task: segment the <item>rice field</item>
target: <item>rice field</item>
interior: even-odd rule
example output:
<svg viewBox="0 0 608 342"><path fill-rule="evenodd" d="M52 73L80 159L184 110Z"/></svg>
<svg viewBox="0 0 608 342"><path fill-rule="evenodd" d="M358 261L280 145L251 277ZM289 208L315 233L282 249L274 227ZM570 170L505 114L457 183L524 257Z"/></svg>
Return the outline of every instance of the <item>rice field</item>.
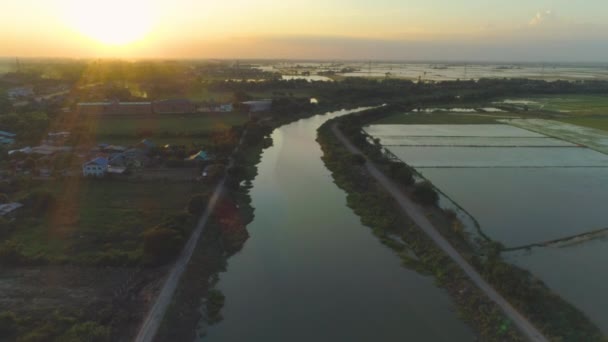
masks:
<svg viewBox="0 0 608 342"><path fill-rule="evenodd" d="M399 158L405 161L411 166L418 168L471 168L475 167L494 168L518 168L579 167L603 167L608 168L608 156L589 149L577 147L519 147L515 148L503 147L463 147L441 146L437 147L419 146L388 146L389 150Z"/></svg>
<svg viewBox="0 0 608 342"><path fill-rule="evenodd" d="M505 257L511 262L530 271L566 300L574 304L588 316L604 333L608 335L608 315L606 311L608 307L608 298L605 294L608 283L608 275L605 271L605 264L608 257L608 242L604 240L594 240L580 244L557 248L546 248L515 252L506 254Z"/></svg>
<svg viewBox="0 0 608 342"><path fill-rule="evenodd" d="M437 125L423 125L411 124L409 125L374 125L366 127L365 131L372 136L380 138L384 136L411 137L485 137L492 138L497 137L520 138L522 137L531 138L545 137L541 134L529 131L508 125L502 124L455 125L451 124Z"/></svg>
<svg viewBox="0 0 608 342"><path fill-rule="evenodd" d="M504 120L503 118L502 122L545 135L554 137L571 142L575 144L582 145L603 153L608 154L608 132L592 128L584 127L558 121L537 119L512 119Z"/></svg>
<svg viewBox="0 0 608 342"><path fill-rule="evenodd" d="M368 126L364 130L404 162L414 167L448 197L469 213L479 224L484 234L508 247L516 247L558 239L608 227L605 205L608 201L608 154L608 132L556 121L533 119L502 120L497 124L484 123L459 125L383 124ZM604 332L608 333L608 300L604 293L608 285L608 278L602 270L608 254L606 238L587 241L572 245L555 246L505 253L507 260L528 270L564 298L587 314ZM440 205L450 207L442 198ZM435 122L423 117L424 123Z"/></svg>
<svg viewBox="0 0 608 342"><path fill-rule="evenodd" d="M526 137L519 138L471 137L440 137L392 136L379 136L382 146L417 146L472 147L575 147L577 145L561 140L545 137L526 138Z"/></svg>
<svg viewBox="0 0 608 342"><path fill-rule="evenodd" d="M566 95L544 96L538 96L522 98L514 98L506 99L495 102L498 105L511 105L517 108L522 109L525 105L530 110L540 110L567 113L577 115L608 115L608 97L604 95L575 95L570 94Z"/></svg>

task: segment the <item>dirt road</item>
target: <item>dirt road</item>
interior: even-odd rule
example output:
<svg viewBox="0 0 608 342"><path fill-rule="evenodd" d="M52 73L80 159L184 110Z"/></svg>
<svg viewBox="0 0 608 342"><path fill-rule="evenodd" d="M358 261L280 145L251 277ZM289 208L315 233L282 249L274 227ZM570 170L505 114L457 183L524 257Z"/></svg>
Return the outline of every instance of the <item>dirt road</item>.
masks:
<svg viewBox="0 0 608 342"><path fill-rule="evenodd" d="M524 316L519 312L487 282L483 278L437 230L424 214L420 207L400 191L398 186L376 167L371 161L367 160L365 165L368 171L397 202L402 209L435 243L440 248L450 257L485 294L501 308L504 313L530 341L541 342L545 342L549 340ZM337 137L351 153L358 154L362 154L360 150L353 145L343 134L339 129L335 123L331 128L333 132Z"/></svg>

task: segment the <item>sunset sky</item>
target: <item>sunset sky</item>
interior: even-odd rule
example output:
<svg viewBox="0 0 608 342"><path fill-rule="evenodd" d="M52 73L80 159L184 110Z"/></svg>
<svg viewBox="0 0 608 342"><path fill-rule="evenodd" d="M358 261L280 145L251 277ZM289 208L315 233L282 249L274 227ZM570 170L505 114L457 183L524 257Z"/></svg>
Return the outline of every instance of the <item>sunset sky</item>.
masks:
<svg viewBox="0 0 608 342"><path fill-rule="evenodd" d="M227 1L189 0L115 0L97 1L75 0L5 0L0 3L0 56L108 57L229 58L287 58L394 59L554 61L608 61L608 0L500 0L462 0L458 1L436 0L312 0L304 1L282 0L231 0Z"/></svg>

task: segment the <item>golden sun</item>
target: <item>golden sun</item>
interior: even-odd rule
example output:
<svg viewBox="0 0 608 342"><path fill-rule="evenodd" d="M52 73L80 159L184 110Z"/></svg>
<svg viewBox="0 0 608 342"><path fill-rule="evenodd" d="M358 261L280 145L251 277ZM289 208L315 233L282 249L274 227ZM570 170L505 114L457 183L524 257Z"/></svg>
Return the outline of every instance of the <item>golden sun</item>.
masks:
<svg viewBox="0 0 608 342"><path fill-rule="evenodd" d="M147 34L151 31L154 23L154 14L152 8L150 7L151 1L139 0L110 0L98 1L68 0L65 5L66 20L68 25L80 33L103 44L110 45L124 45L144 39Z"/></svg>

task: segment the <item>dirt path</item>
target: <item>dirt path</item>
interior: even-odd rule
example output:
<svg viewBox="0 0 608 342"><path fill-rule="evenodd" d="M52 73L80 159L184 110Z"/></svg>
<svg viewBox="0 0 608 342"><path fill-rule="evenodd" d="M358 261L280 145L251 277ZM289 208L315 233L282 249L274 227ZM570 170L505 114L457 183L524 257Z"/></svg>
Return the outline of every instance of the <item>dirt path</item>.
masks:
<svg viewBox="0 0 608 342"><path fill-rule="evenodd" d="M207 207L199 220L197 225L180 255L174 266L171 270L153 306L148 313L135 340L138 342L148 342L153 340L167 310L182 275L185 271L207 222L217 203L223 191L225 181L225 177L216 187L212 196L208 203Z"/></svg>
<svg viewBox="0 0 608 342"><path fill-rule="evenodd" d="M499 306L504 313L530 341L545 342L549 340L525 317L520 313L488 283L483 278L457 251L437 230L424 214L420 207L400 191L398 186L385 175L371 162L368 159L365 165L368 171L397 202L402 209L435 243L440 248L448 255L487 296ZM360 150L353 145L343 134L339 129L335 123L331 128L333 132L336 136L351 153L363 155Z"/></svg>
<svg viewBox="0 0 608 342"><path fill-rule="evenodd" d="M227 176L224 176L215 188L205 210L199 220L196 227L170 272L153 306L147 314L143 323L135 339L136 342L149 342L153 341L181 278L191 258L203 231L223 191ZM233 153L237 152L243 143L247 131L246 129L243 133L239 142ZM231 158L226 170L230 169L234 164L234 159Z"/></svg>

